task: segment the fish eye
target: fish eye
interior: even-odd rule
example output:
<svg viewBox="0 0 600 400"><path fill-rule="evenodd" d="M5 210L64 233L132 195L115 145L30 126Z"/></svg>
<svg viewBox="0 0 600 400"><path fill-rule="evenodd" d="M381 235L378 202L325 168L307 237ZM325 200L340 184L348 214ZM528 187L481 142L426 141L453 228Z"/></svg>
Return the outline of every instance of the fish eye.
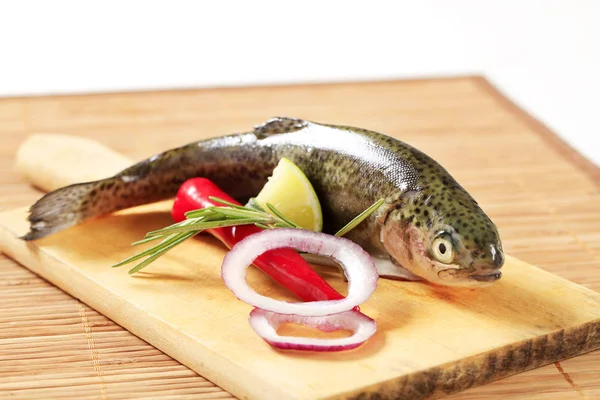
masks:
<svg viewBox="0 0 600 400"><path fill-rule="evenodd" d="M448 264L452 262L454 258L454 252L452 242L447 238L442 236L435 239L432 244L432 251L434 258L438 261L443 263Z"/></svg>

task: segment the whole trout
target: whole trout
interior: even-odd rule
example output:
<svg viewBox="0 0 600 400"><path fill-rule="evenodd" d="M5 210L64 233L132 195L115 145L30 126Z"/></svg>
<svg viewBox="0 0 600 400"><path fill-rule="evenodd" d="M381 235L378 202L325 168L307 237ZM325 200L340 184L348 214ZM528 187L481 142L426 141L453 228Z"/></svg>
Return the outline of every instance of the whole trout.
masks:
<svg viewBox="0 0 600 400"><path fill-rule="evenodd" d="M384 204L346 236L378 258L387 261L387 271L380 270L380 274L413 279L423 279L447 286L485 286L499 279L504 259L501 242L497 228L466 190L441 166L427 155L403 142L380 133L353 127L324 124L298 119L277 117L257 126L250 132L208 139L163 152L138 163L107 179L67 186L46 194L30 208L30 231L23 239L35 240L77 224L89 218L103 216L116 211L173 197L183 182L192 177L207 177L233 197L243 202L257 194L264 185L281 157L287 157L301 168L313 185L322 205L324 220L324 231L332 234L380 198L385 198Z"/></svg>

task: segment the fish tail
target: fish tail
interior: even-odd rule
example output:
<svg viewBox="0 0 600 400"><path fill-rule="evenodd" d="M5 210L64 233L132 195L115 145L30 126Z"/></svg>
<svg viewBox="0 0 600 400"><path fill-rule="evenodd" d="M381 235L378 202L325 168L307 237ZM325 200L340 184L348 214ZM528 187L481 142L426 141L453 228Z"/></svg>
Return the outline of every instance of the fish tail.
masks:
<svg viewBox="0 0 600 400"><path fill-rule="evenodd" d="M30 223L30 231L21 238L25 240L33 240L41 238L74 225L86 218L90 213L90 200L91 194L101 181L76 184L64 187L51 192L45 195L30 207L28 219Z"/></svg>
<svg viewBox="0 0 600 400"><path fill-rule="evenodd" d="M159 193L150 194L148 186L138 182L128 182L118 175L113 177L96 181L75 184L60 188L46 194L30 207L28 219L30 226L30 231L21 238L28 241L39 239L77 224L87 219L106 215L124 209L161 200L171 194Z"/></svg>

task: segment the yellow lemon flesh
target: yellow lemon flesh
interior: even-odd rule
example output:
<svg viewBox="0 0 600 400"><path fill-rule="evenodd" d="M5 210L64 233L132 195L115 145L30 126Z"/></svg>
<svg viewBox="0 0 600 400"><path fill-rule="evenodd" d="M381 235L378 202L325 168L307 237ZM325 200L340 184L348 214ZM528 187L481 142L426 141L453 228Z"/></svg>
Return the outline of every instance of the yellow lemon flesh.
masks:
<svg viewBox="0 0 600 400"><path fill-rule="evenodd" d="M268 181L254 200L266 211L270 212L267 206L267 202L272 205L287 218L299 226L304 229L321 232L323 225L323 221L321 205L312 185L301 169L287 158L282 158L277 165Z"/></svg>

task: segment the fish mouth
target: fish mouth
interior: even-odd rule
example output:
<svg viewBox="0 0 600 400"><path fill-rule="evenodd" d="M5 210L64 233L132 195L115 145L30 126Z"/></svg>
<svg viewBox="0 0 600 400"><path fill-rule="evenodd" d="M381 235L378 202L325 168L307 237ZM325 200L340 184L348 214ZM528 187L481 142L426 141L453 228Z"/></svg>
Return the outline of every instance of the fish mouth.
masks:
<svg viewBox="0 0 600 400"><path fill-rule="evenodd" d="M469 273L465 270L451 268L438 272L438 277L443 285L463 287L485 287L490 285L499 280L502 275L500 268L490 269L480 269Z"/></svg>
<svg viewBox="0 0 600 400"><path fill-rule="evenodd" d="M500 279L503 273L499 270L494 270L494 271L483 274L474 274L469 276L469 278L478 282L494 282Z"/></svg>

